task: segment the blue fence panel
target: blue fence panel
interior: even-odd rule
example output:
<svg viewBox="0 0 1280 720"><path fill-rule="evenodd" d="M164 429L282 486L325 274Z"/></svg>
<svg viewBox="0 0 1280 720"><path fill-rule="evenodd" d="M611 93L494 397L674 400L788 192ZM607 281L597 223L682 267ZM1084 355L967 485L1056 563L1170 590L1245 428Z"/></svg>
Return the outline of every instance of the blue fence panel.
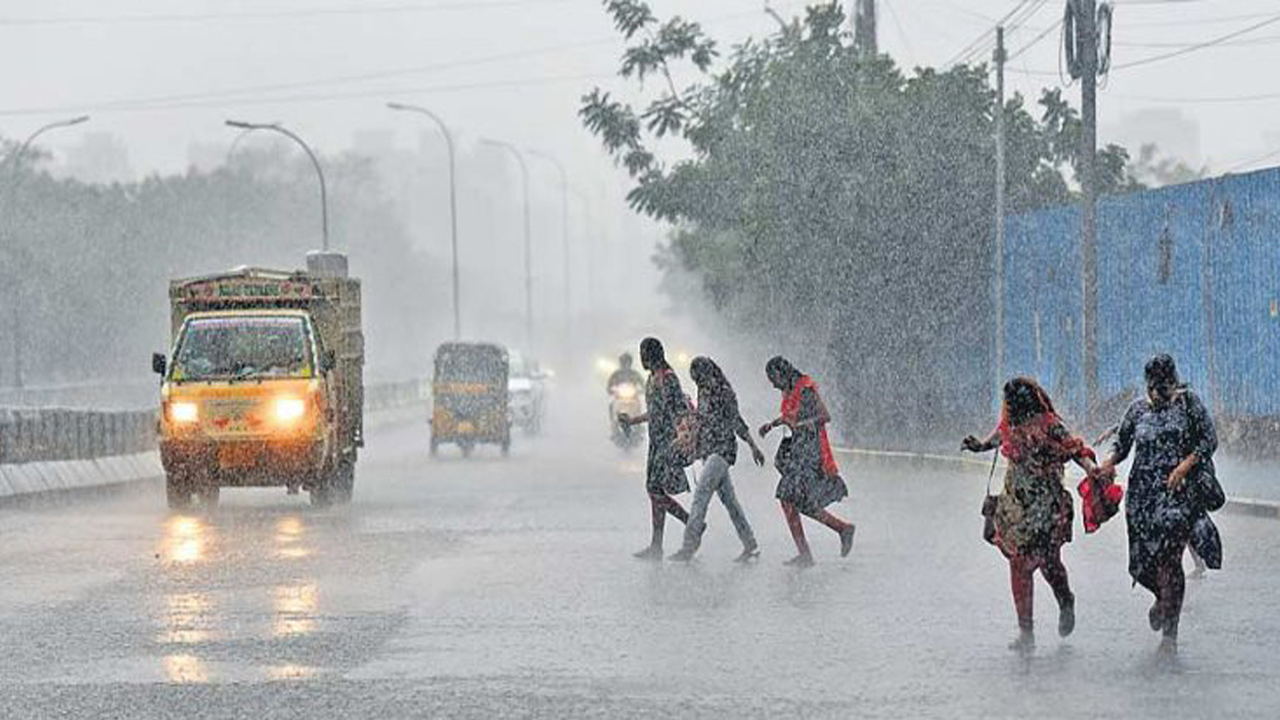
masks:
<svg viewBox="0 0 1280 720"><path fill-rule="evenodd" d="M1205 211L1209 187L1201 183L1111 198L1100 206L1099 256L1100 274L1104 274L1099 289L1099 391L1104 398L1141 388L1143 364L1154 354L1165 351L1177 358L1184 378L1198 387L1207 381L1207 337L1204 319L1204 250L1210 229Z"/></svg>
<svg viewBox="0 0 1280 720"><path fill-rule="evenodd" d="M1098 347L1100 400L1142 389L1142 366L1152 354L1166 351L1176 358L1184 378L1214 403L1217 413L1232 418L1280 418L1280 169L1106 198L1099 206L1099 314ZM1075 207L1049 209L1008 218L1005 251L1004 373L1037 376L1067 415L1080 417L1085 410L1082 363L1079 215Z"/></svg>
<svg viewBox="0 0 1280 720"><path fill-rule="evenodd" d="M1004 305L1005 309L1005 350L1002 364L1005 376L1025 375L1037 378L1053 396L1060 410L1069 416L1079 417L1083 407L1081 385L1082 344L1078 341L1081 278L1078 243L1074 241L1078 234L1079 214L1075 208L1060 208L1033 214L1010 217L1006 225Z"/></svg>
<svg viewBox="0 0 1280 720"><path fill-rule="evenodd" d="M1277 253L1280 247L1280 172L1270 171L1222 179L1210 214L1220 233L1211 250L1214 399L1218 413L1237 418L1280 416L1280 403L1276 385L1280 368L1280 309L1275 306L1279 278Z"/></svg>

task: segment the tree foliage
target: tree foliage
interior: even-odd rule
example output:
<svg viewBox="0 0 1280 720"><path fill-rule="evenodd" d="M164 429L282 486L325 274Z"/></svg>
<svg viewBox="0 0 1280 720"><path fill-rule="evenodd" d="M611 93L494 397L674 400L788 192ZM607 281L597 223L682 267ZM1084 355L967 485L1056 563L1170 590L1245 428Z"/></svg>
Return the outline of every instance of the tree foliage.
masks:
<svg viewBox="0 0 1280 720"><path fill-rule="evenodd" d="M636 181L628 198L634 210L675 224L670 245L659 260L671 271L692 271L718 309L737 323L835 374L852 421L864 435L889 427L926 434L938 428L918 426L963 409L986 414L991 309L989 299L994 192L994 93L985 66L903 72L887 56L867 57L855 51L837 3L815 6L770 37L738 45L713 72L714 44L694 25L677 18L662 24L640 0L606 0L605 7L624 36L635 43L623 56L621 76L642 79L656 73L668 80L642 112L598 89L584 96L580 114L584 124ZM1079 159L1081 118L1057 90L1044 92L1034 115L1020 95L1006 102L1007 196L1011 212L1070 201ZM1103 193L1133 188L1126 150L1111 145L1100 151L1097 172ZM702 72L703 81L677 94L668 69L682 60ZM667 135L684 139L689 152L675 162L660 162L653 143Z"/></svg>
<svg viewBox="0 0 1280 720"><path fill-rule="evenodd" d="M14 376L12 343L23 343L23 374L29 385L123 381L148 378L148 353L166 348L169 341L167 282L172 278L216 272L245 264L292 269L303 266L305 252L320 247L320 221L314 170L287 145L266 151L241 150L232 164L212 171L150 177L135 183L104 185L50 178L28 154L21 168L6 167L0 182L0 367L0 385L8 385ZM416 328L389 327L387 306L421 294L425 260L412 254L409 239L379 185L368 160L350 155L324 159L329 184L332 245L350 252L353 271L380 290L367 296L366 317L370 334L396 336L404 344L416 339ZM21 321L21 337L14 336L14 318ZM388 358L373 358L375 363L386 365Z"/></svg>

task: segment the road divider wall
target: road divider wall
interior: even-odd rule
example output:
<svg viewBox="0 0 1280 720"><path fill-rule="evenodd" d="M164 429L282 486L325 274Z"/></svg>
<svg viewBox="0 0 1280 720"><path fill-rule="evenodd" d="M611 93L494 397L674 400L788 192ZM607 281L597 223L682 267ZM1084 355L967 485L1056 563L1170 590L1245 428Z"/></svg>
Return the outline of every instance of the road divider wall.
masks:
<svg viewBox="0 0 1280 720"><path fill-rule="evenodd" d="M157 410L107 411L25 407L21 408L0 408L0 499L103 487L161 477L163 473L157 450ZM423 381L415 380L374 384L365 388L365 413L373 415L424 404Z"/></svg>

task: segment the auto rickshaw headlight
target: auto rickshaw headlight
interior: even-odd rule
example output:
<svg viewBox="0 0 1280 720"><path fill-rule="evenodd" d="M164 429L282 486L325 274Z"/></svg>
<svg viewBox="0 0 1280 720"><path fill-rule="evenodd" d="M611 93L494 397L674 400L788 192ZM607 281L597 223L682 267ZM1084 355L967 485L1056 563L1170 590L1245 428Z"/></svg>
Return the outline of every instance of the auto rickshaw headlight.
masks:
<svg viewBox="0 0 1280 720"><path fill-rule="evenodd" d="M190 423L197 421L199 416L198 404L187 401L176 401L169 404L169 418L172 422L181 424Z"/></svg>
<svg viewBox="0 0 1280 720"><path fill-rule="evenodd" d="M275 399L273 413L276 421L282 424L293 424L302 418L306 412L306 403L304 399L289 397L284 397Z"/></svg>

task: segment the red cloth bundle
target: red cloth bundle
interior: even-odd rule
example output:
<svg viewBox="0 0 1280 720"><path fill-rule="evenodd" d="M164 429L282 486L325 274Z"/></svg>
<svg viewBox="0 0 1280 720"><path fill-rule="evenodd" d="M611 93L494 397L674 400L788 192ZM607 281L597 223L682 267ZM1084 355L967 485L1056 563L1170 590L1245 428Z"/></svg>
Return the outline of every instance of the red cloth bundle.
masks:
<svg viewBox="0 0 1280 720"><path fill-rule="evenodd" d="M1103 524L1117 513L1124 496L1123 488L1114 483L1112 475L1108 473L1096 472L1088 475L1081 481L1077 488L1082 501L1083 512L1082 517L1086 534L1096 532Z"/></svg>

